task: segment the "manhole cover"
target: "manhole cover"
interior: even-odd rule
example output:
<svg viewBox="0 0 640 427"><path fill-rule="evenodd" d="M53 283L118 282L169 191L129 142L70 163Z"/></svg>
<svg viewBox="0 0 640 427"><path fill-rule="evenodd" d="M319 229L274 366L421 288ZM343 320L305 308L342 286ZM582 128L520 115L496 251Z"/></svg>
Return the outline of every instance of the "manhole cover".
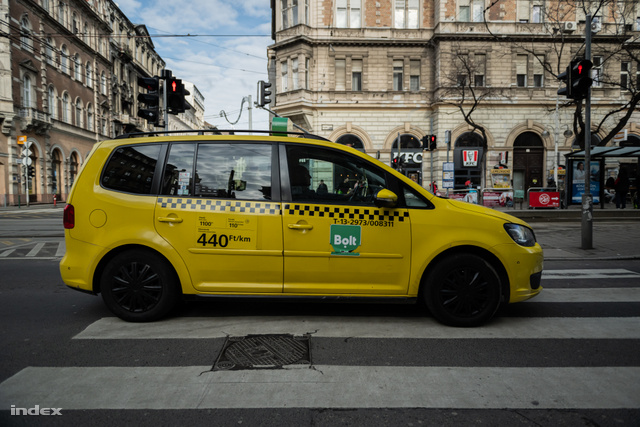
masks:
<svg viewBox="0 0 640 427"><path fill-rule="evenodd" d="M213 367L213 371L226 370L269 369L275 369L290 365L311 365L310 340L310 335L296 336L286 334L282 335L250 335L243 337L228 337Z"/></svg>

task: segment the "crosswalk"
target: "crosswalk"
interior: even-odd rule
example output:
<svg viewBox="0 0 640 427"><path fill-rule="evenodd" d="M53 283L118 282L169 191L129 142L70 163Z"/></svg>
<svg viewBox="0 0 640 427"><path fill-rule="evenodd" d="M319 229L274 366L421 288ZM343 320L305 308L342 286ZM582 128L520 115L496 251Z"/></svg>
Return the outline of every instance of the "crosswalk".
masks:
<svg viewBox="0 0 640 427"><path fill-rule="evenodd" d="M24 238L20 239L10 239L0 240L0 260L33 259L41 259L50 260L62 258L66 250L66 248L64 240L46 240L44 241L31 238Z"/></svg>
<svg viewBox="0 0 640 427"><path fill-rule="evenodd" d="M0 384L0 400L21 407L41 406L69 410L121 410L284 409L288 408L359 409L453 408L471 410L640 410L640 272L617 268L611 269L547 270L543 277L544 291L535 299L514 305L481 328L449 328L436 323L432 318L398 310L390 315L369 310L366 315L351 315L346 308L331 315L301 313L300 305L287 314L265 313L234 315L232 309L211 310L208 315L187 310L179 316L155 323L127 323L111 316L93 321L70 339L68 345L81 350L95 345L107 352L112 348L119 356L136 347L136 356L124 363L108 364L109 356L58 366L41 365L25 367ZM213 370L215 358L229 338L281 334L311 338L310 364L288 365L278 369Z"/></svg>

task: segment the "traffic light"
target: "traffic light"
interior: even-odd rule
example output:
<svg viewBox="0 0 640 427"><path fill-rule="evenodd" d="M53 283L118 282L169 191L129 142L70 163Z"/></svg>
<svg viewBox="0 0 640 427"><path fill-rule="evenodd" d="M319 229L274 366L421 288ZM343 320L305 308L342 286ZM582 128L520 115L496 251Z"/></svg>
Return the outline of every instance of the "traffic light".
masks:
<svg viewBox="0 0 640 427"><path fill-rule="evenodd" d="M140 93L137 98L138 102L145 104L147 108L139 108L136 116L143 118L149 122L157 126L160 120L159 113L159 103L160 105L159 97L160 93L159 88L159 77L155 76L156 77L138 77L138 86L147 90L147 93Z"/></svg>
<svg viewBox="0 0 640 427"><path fill-rule="evenodd" d="M572 67L571 74L571 83L572 87L571 91L573 99L580 100L586 98L593 81L591 77L591 71L593 64L590 60L584 60L575 61Z"/></svg>
<svg viewBox="0 0 640 427"><path fill-rule="evenodd" d="M27 175L30 177L34 177L36 176L35 169L33 166L28 166L27 169Z"/></svg>
<svg viewBox="0 0 640 427"><path fill-rule="evenodd" d="M572 90L572 83L571 78L573 73L571 72L574 61L572 61L570 65L566 67L565 71L558 76L558 80L562 81L565 85L565 87L560 88L557 92L558 95L564 96L568 99L573 99Z"/></svg>
<svg viewBox="0 0 640 427"><path fill-rule="evenodd" d="M397 154L392 160L392 167L397 170L401 170L403 166L404 162L404 158L401 155Z"/></svg>
<svg viewBox="0 0 640 427"><path fill-rule="evenodd" d="M267 104L271 103L272 100L269 98L272 92L268 90L272 85L271 83L263 81L258 81L258 99L257 104L259 107L263 107Z"/></svg>
<svg viewBox="0 0 640 427"><path fill-rule="evenodd" d="M431 134L433 135L426 135L422 137L422 148L425 150L434 151L437 147L437 140L436 135Z"/></svg>
<svg viewBox="0 0 640 427"><path fill-rule="evenodd" d="M186 90L181 79L173 77L167 79L167 106L169 114L179 114L191 108L187 101L185 100L185 96L190 94L190 92Z"/></svg>

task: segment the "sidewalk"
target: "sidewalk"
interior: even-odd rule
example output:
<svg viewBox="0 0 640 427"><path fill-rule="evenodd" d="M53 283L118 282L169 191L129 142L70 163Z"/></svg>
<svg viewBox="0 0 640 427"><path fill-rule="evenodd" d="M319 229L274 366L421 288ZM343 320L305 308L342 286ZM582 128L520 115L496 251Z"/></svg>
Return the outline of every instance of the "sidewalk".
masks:
<svg viewBox="0 0 640 427"><path fill-rule="evenodd" d="M501 208L496 209L527 221L534 229L538 241L542 247L547 261L566 260L625 260L640 259L640 210L632 209L617 210L614 205L609 204L602 210L599 205L594 207L593 212L594 218L592 222L592 241L593 249L582 249L582 230L580 206L576 205L571 206L567 209L523 209ZM58 203L56 207L51 204L32 204L28 207L24 206L20 208L16 206L0 207L0 221L4 212L30 212L59 211L61 216L66 203Z"/></svg>

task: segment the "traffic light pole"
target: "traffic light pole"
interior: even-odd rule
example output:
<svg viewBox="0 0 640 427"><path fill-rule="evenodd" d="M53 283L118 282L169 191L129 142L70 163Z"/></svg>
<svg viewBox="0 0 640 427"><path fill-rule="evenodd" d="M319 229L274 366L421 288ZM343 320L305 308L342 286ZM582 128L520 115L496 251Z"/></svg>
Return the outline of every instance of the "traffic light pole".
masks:
<svg viewBox="0 0 640 427"><path fill-rule="evenodd" d="M582 216L581 221L582 243L582 249L593 249L593 243L592 235L593 227L593 196L590 191L591 175L591 88L588 87L585 102L585 125L584 136L585 158L585 167L586 171L585 182L585 189L582 198ZM585 59L591 62L591 15L586 15L585 34Z"/></svg>
<svg viewBox="0 0 640 427"><path fill-rule="evenodd" d="M164 115L163 113L165 136L166 136L169 129L168 127L169 117L168 119L169 111L167 101L167 93L168 89L167 82L172 76L171 70L166 70L165 68L163 75L163 95L162 93L163 101L162 105L164 108Z"/></svg>

